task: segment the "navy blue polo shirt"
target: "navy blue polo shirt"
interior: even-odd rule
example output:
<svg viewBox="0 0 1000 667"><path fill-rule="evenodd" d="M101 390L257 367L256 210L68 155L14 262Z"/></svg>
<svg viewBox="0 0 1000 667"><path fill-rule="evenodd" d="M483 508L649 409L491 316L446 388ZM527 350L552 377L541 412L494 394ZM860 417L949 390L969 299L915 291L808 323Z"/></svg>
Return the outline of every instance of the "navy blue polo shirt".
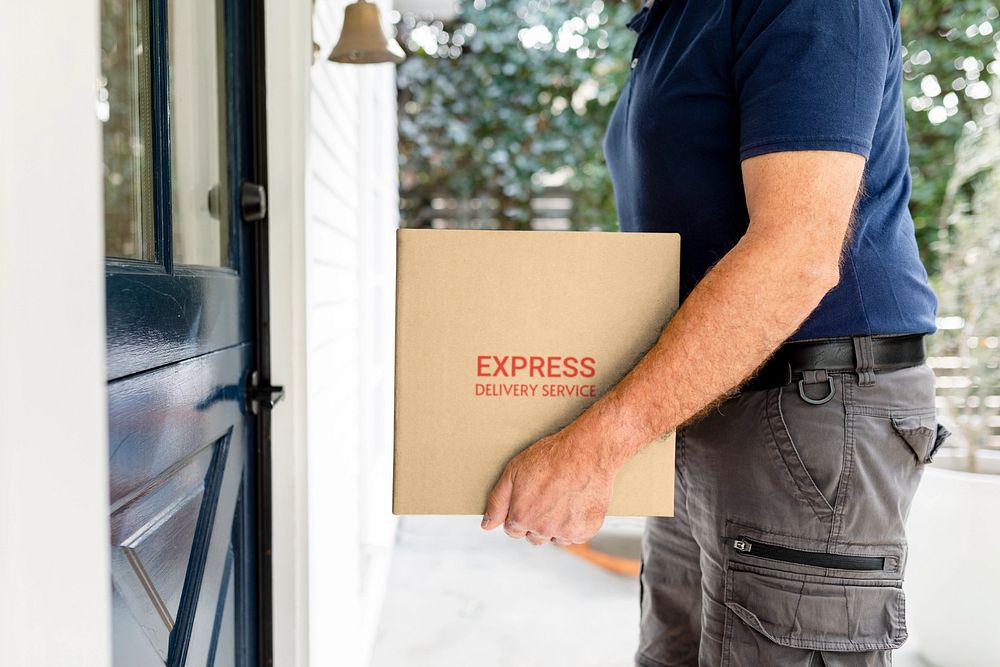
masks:
<svg viewBox="0 0 1000 667"><path fill-rule="evenodd" d="M769 152L804 150L847 151L868 159L855 225L844 254L839 285L829 293L791 339L877 334L927 333L934 332L936 300L919 257L908 207L910 182L901 90L901 46L898 0L656 0L651 7L643 6L627 24L637 35L629 76L614 110L604 140L622 231L681 233L681 295L684 299L710 268L734 246L748 228L748 218L740 161ZM809 235L808 221L800 221L802 235Z"/></svg>

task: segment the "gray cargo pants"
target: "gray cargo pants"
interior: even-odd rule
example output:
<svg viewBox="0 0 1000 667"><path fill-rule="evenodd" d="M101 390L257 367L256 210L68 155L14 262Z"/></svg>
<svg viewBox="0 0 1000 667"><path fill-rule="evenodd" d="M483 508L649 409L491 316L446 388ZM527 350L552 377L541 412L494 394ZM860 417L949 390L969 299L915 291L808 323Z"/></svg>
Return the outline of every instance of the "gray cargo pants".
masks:
<svg viewBox="0 0 1000 667"><path fill-rule="evenodd" d="M705 417L678 432L675 518L648 518L643 539L640 595L641 629L636 664L642 667L687 666L870 666L891 664L891 652L906 640L904 596L901 586L906 555L904 522L923 469L947 432L936 424L933 372L925 365L873 375L848 373L812 376L802 389L807 398L823 398L832 386L834 398L817 406L804 400L796 383L776 389L745 392L723 403Z"/></svg>

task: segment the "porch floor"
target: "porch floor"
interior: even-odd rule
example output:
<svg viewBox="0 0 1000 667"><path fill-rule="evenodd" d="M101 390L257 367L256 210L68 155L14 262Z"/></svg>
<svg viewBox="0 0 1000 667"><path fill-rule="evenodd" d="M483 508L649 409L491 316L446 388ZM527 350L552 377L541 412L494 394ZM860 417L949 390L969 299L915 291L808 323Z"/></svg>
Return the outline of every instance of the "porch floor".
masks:
<svg viewBox="0 0 1000 667"><path fill-rule="evenodd" d="M507 538L500 529L487 534L478 528L479 517L403 517L401 521L371 667L531 667L536 666L631 667L637 640L638 614L638 580L607 573L551 545L537 547ZM923 663L915 656L913 640L893 656L896 667L922 667Z"/></svg>

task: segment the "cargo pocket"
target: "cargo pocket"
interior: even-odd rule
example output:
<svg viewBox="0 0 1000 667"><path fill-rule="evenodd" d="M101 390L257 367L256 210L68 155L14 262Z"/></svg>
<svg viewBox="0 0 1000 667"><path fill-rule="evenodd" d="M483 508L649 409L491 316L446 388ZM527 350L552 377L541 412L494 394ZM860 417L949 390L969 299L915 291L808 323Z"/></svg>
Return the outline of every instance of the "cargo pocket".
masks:
<svg viewBox="0 0 1000 667"><path fill-rule="evenodd" d="M946 428L938 423L935 412L904 415L895 414L891 416L893 428L906 443L913 452L919 463L930 463L935 453L950 433Z"/></svg>
<svg viewBox="0 0 1000 667"><path fill-rule="evenodd" d="M782 572L731 561L727 570L725 596L727 615L723 648L723 666L807 664L808 652L819 651L825 664L846 667L889 664L888 652L901 646L906 638L904 597L900 580L860 579Z"/></svg>
<svg viewBox="0 0 1000 667"><path fill-rule="evenodd" d="M772 448L778 464L787 473L786 477L793 485L790 490L800 502L807 503L821 519L831 520L837 504L846 461L845 409L843 403L843 381L839 378L835 382L833 399L818 405L803 401L795 384L773 390L767 396L767 416L771 434Z"/></svg>

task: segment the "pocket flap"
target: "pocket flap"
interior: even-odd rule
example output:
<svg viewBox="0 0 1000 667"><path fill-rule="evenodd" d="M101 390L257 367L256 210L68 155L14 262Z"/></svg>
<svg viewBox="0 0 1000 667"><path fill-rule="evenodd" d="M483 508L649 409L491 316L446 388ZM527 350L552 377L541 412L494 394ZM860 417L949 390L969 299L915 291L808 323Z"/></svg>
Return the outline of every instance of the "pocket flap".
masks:
<svg viewBox="0 0 1000 667"><path fill-rule="evenodd" d="M904 596L899 580L861 580L782 573L731 563L726 585L726 606L748 626L777 644L795 648L851 652L896 649L906 640Z"/></svg>
<svg viewBox="0 0 1000 667"><path fill-rule="evenodd" d="M937 426L936 415L932 414L907 415L903 416L895 415L891 418L893 426L896 431L913 451L919 462L924 463L928 462L932 456L937 434Z"/></svg>

